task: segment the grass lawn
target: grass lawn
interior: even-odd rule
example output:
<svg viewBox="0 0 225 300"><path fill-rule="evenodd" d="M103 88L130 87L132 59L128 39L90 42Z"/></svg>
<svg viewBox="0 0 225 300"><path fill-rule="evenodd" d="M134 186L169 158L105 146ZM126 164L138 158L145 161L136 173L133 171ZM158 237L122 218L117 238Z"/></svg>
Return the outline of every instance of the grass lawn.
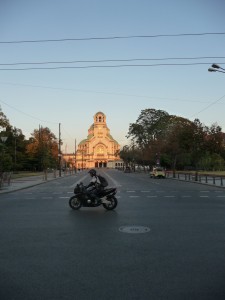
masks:
<svg viewBox="0 0 225 300"><path fill-rule="evenodd" d="M20 171L22 172L12 173L12 174L11 178L13 179L27 177L34 176L38 176L43 175L43 172L32 172L26 171L26 172L24 171Z"/></svg>

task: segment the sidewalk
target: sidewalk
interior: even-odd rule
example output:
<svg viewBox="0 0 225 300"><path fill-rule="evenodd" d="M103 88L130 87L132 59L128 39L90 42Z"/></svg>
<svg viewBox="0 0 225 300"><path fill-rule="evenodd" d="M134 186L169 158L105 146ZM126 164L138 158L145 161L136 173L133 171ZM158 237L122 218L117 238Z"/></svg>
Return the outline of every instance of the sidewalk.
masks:
<svg viewBox="0 0 225 300"><path fill-rule="evenodd" d="M0 189L0 194L13 192L16 191L23 189L46 183L50 181L65 177L66 176L70 176L75 174L69 173L67 174L62 174L61 178L57 173L57 177L52 174L48 174L47 179L45 177L43 173L43 175L31 176L23 177L15 179L11 179L10 184L4 183L4 184Z"/></svg>

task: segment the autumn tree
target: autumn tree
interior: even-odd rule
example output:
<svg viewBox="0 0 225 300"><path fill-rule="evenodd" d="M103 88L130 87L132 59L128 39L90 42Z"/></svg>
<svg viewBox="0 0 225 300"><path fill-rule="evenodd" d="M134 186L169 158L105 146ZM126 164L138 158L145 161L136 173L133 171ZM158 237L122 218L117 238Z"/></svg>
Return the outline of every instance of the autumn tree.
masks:
<svg viewBox="0 0 225 300"><path fill-rule="evenodd" d="M215 124L208 128L197 119L193 121L177 116L169 115L166 111L151 109L143 110L135 123L130 124L127 137L131 139L131 144L135 145L136 153L136 162L140 162L151 165L159 162L165 166L173 169L177 168L181 169L187 167L198 169L208 161L211 169L223 166L224 169L225 149L225 145L224 141L225 134L221 132L221 127ZM126 149L122 153L127 159L132 156L131 146ZM214 167L212 166L214 162Z"/></svg>
<svg viewBox="0 0 225 300"><path fill-rule="evenodd" d="M33 167L33 169L38 170L45 170L48 168L56 168L58 161L58 145L56 137L50 130L49 128L45 127L46 128L40 127L39 129L35 129L26 147L26 152L28 155L30 163Z"/></svg>

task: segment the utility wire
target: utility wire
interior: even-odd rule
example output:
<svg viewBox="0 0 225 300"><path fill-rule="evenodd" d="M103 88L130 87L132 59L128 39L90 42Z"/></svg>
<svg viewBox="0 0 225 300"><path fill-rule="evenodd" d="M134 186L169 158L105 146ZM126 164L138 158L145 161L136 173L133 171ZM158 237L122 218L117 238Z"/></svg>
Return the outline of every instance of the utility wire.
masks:
<svg viewBox="0 0 225 300"><path fill-rule="evenodd" d="M100 68L115 68L134 67L150 67L169 66L185 66L204 65L208 65L212 63L210 62L205 62L201 63L178 63L158 64L139 64L111 65L99 65L79 66L69 66L43 67L39 67L19 68L1 68L0 71L16 71L43 70L48 70L67 69L81 69ZM225 63L218 62L218 65L219 63L221 65Z"/></svg>
<svg viewBox="0 0 225 300"><path fill-rule="evenodd" d="M219 102L219 101L225 97L225 95L224 95L215 101L211 103L207 106L201 110L191 116L192 117L193 117L208 109L210 107L214 105Z"/></svg>
<svg viewBox="0 0 225 300"><path fill-rule="evenodd" d="M2 103L12 109L17 111L18 112L31 118L42 122L54 124L58 124L57 122L53 122L44 120L41 119L31 115L20 110L8 104L2 100L0 100L0 103Z"/></svg>
<svg viewBox="0 0 225 300"><path fill-rule="evenodd" d="M36 65L55 64L64 64L83 63L96 63L115 62L124 62L143 61L157 61L176 60L195 60L200 59L198 60L207 59L224 59L225 57L223 56L211 56L213 57L208 56L206 57L184 57L160 58L141 58L121 59L114 59L94 60L81 60L61 61L52 61L32 62L25 62L5 63L0 63L0 66L7 66L26 65Z"/></svg>
<svg viewBox="0 0 225 300"><path fill-rule="evenodd" d="M0 84L4 84L14 86L20 86L27 87L38 88L54 90L71 91L73 92L98 94L109 95L120 96L138 98L149 99L149 100L153 99L154 100L160 100L186 102L191 102L198 103L196 102L203 103L209 103L206 101L202 101L190 99L186 99L174 98L151 96L141 95L129 94L114 92L107 92L91 90L87 90L70 88L55 87L49 86L36 85L24 84L15 83L5 82L0 82Z"/></svg>
<svg viewBox="0 0 225 300"><path fill-rule="evenodd" d="M197 36L216 35L225 35L225 32L219 32L221 33L214 32L210 32L212 33L205 32L207 33L190 33L172 34L168 34L148 35L135 35L121 36L103 37L99 37L79 38L71 38L51 39L29 40L8 41L0 41L0 44L12 44L31 43L40 43L59 42L78 41L82 41L101 40L112 40L125 39L144 38L152 38L171 37L178 37Z"/></svg>

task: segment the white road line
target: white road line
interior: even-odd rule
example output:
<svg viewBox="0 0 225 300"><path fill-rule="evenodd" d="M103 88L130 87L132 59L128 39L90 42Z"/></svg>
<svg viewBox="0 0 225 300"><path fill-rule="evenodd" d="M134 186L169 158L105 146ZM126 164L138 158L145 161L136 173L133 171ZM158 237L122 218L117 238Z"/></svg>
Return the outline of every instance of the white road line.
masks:
<svg viewBox="0 0 225 300"><path fill-rule="evenodd" d="M176 196L172 195L165 195L164 197L168 198L172 198Z"/></svg>
<svg viewBox="0 0 225 300"><path fill-rule="evenodd" d="M221 198L225 198L225 195L219 195L216 197Z"/></svg>
<svg viewBox="0 0 225 300"><path fill-rule="evenodd" d="M69 199L71 197L58 197L61 199Z"/></svg>
<svg viewBox="0 0 225 300"><path fill-rule="evenodd" d="M134 193L136 191L125 191L128 193Z"/></svg>
<svg viewBox="0 0 225 300"><path fill-rule="evenodd" d="M88 174L87 174L81 178L79 178L81 179L77 181L72 185L68 187L70 188L74 188L77 184L81 182L87 177L88 177Z"/></svg>
<svg viewBox="0 0 225 300"><path fill-rule="evenodd" d="M184 195L180 197L184 198L190 198L192 196L188 195Z"/></svg>
<svg viewBox="0 0 225 300"><path fill-rule="evenodd" d="M209 198L209 196L200 196L200 198Z"/></svg>
<svg viewBox="0 0 225 300"><path fill-rule="evenodd" d="M153 195L149 196L150 195L146 196L149 198L154 198L159 197L157 195Z"/></svg>
<svg viewBox="0 0 225 300"><path fill-rule="evenodd" d="M150 193L152 191L140 191L143 193Z"/></svg>
<svg viewBox="0 0 225 300"><path fill-rule="evenodd" d="M104 174L105 175L109 178L110 178L110 179L113 183L115 186L116 187L120 187L121 185L117 182L119 181L114 180L110 175L103 171L102 171Z"/></svg>
<svg viewBox="0 0 225 300"><path fill-rule="evenodd" d="M139 198L141 196L128 196L131 198Z"/></svg>

